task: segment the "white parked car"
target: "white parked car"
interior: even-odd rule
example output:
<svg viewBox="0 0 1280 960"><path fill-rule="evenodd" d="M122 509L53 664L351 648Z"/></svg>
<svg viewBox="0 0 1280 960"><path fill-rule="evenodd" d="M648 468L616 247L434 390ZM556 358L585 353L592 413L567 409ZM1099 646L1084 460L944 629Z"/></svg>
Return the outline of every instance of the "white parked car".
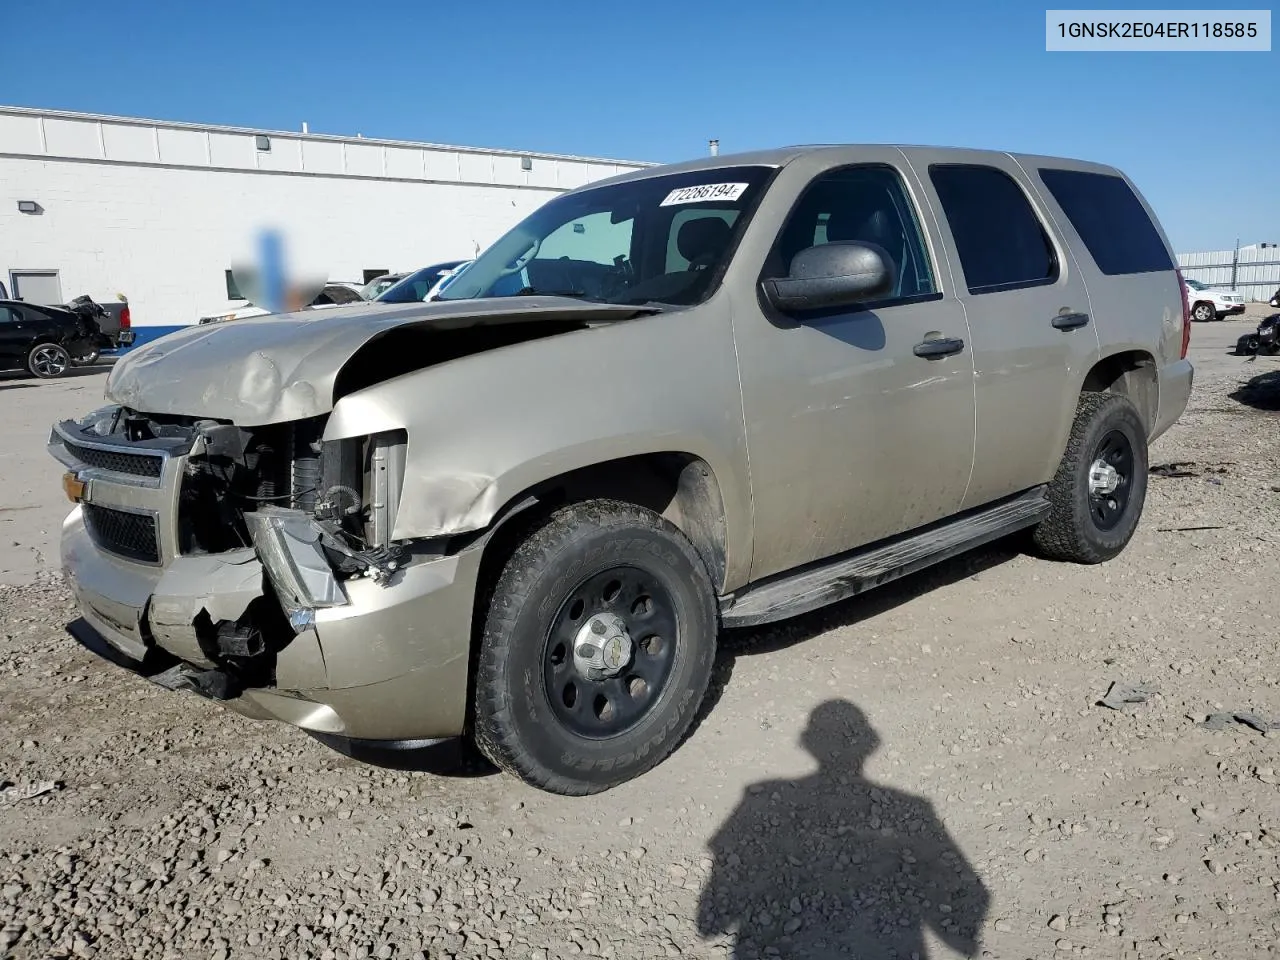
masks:
<svg viewBox="0 0 1280 960"><path fill-rule="evenodd" d="M1190 279L1183 279L1187 290L1187 300L1190 307L1192 318L1197 321L1206 321L1217 320L1228 314L1242 314L1245 310L1245 301L1242 295L1213 290L1201 282Z"/></svg>
<svg viewBox="0 0 1280 960"><path fill-rule="evenodd" d="M361 294L362 285L348 282L335 281L326 284L321 291L304 309L315 309L361 302L365 299ZM235 310L201 317L198 323L203 324L267 315L272 311L246 301L245 305Z"/></svg>

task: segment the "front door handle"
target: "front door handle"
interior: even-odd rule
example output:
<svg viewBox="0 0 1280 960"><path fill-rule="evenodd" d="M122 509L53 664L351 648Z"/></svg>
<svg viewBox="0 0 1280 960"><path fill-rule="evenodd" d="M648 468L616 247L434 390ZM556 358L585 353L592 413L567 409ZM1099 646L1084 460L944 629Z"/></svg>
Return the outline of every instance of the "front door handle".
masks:
<svg viewBox="0 0 1280 960"><path fill-rule="evenodd" d="M1060 314L1054 317L1051 322L1053 327L1062 330L1068 330L1077 328L1088 324L1090 320L1088 313L1071 312Z"/></svg>
<svg viewBox="0 0 1280 960"><path fill-rule="evenodd" d="M913 346L913 352L916 356L931 359L936 359L956 354L964 350L964 340L959 338L937 338L923 341Z"/></svg>

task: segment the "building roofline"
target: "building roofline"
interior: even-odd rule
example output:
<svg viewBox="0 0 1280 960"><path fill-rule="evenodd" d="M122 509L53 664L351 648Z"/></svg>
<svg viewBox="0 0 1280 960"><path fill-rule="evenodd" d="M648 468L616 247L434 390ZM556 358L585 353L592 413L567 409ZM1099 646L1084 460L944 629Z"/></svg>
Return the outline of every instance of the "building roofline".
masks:
<svg viewBox="0 0 1280 960"><path fill-rule="evenodd" d="M111 123L204 132L268 136L320 142L345 143L406 147L490 156L521 157L589 163L646 167L659 165L654 161L643 161L549 153L511 149L463 146L430 142L363 137L283 130L153 119L0 104L0 115L10 115Z"/></svg>

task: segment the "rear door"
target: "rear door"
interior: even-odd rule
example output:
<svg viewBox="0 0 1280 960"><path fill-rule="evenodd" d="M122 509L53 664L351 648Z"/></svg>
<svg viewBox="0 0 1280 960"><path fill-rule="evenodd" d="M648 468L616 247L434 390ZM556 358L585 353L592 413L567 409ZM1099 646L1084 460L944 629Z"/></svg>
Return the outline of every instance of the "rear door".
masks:
<svg viewBox="0 0 1280 960"><path fill-rule="evenodd" d="M982 153L958 162L954 151L913 150L911 160L937 213L971 332L976 391L976 435L973 474L962 508L973 508L1050 480L1062 455L1083 378L1097 360L1099 349L1086 282L1068 246L1057 236L1038 196L1027 188L1023 173L1012 157Z"/></svg>
<svg viewBox="0 0 1280 960"><path fill-rule="evenodd" d="M1160 367L1181 359L1183 315L1182 293L1175 271L1175 259L1154 216L1134 186L1117 171L1048 158L1020 157L1032 184L1037 186L1069 245L1081 252L1079 265L1089 288L1095 327L1109 354L1129 350L1151 353Z"/></svg>

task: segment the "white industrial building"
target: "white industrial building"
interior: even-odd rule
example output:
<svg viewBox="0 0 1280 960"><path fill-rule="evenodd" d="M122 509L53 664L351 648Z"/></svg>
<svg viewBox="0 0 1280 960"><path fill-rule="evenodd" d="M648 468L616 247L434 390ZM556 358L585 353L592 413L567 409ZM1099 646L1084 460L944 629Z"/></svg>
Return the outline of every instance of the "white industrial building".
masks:
<svg viewBox="0 0 1280 960"><path fill-rule="evenodd" d="M241 307L229 270L253 260L259 230L271 226L282 234L289 271L360 283L372 271L408 271L434 262L470 258L542 203L564 190L646 165L641 163L408 142L167 122L0 106L0 276L12 294L34 302L63 302L84 293L102 302L126 294L139 343L202 316Z"/></svg>

